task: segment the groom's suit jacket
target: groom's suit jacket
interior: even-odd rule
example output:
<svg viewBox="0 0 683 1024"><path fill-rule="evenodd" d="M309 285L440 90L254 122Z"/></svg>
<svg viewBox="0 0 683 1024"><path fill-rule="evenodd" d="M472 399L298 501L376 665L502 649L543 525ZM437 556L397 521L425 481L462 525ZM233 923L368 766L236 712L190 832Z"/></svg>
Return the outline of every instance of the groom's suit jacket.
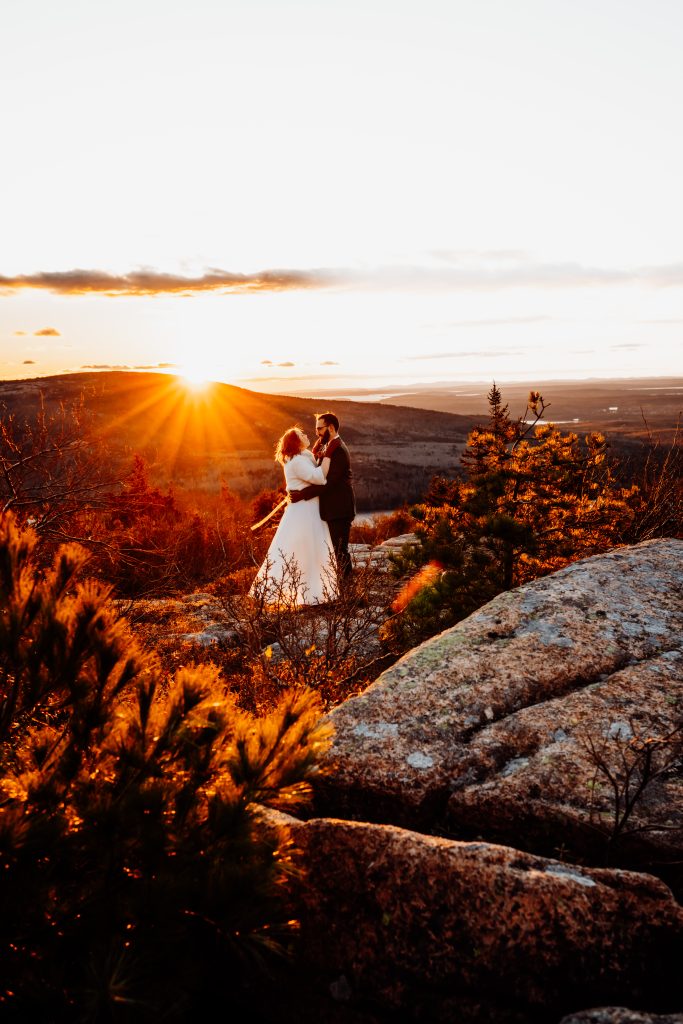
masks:
<svg viewBox="0 0 683 1024"><path fill-rule="evenodd" d="M320 514L322 520L328 521L338 519L354 519L356 512L349 452L347 447L340 438L340 444L332 453L326 485L310 485L303 489L301 493L303 497L307 499L319 495Z"/></svg>

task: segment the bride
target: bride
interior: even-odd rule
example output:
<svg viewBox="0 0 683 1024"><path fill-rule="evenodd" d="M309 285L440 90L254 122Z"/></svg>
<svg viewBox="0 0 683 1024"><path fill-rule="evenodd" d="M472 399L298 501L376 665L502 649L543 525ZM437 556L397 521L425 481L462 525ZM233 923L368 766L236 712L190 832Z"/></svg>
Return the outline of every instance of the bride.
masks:
<svg viewBox="0 0 683 1024"><path fill-rule="evenodd" d="M336 599L338 595L336 564L328 524L319 517L319 497L288 504L266 555L249 592L250 596L259 598L265 596L267 603L289 606L298 606L316 604ZM295 427L286 431L277 443L275 458L283 467L287 490L299 490L310 484L325 485L330 463L328 455L319 467L309 449L309 438L301 428Z"/></svg>

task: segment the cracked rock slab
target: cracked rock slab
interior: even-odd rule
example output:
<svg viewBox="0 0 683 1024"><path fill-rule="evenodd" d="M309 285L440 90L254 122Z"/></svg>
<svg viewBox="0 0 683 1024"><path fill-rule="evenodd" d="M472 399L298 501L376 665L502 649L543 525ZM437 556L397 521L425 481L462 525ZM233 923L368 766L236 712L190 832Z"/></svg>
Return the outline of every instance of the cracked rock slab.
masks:
<svg viewBox="0 0 683 1024"><path fill-rule="evenodd" d="M632 744L641 738L671 734L683 713L683 653L667 652L661 656L630 665L589 686L514 713L475 734L469 745L469 772L454 781L445 814L449 828L459 834L483 834L498 841L519 844L552 855L562 849L599 860L616 825L614 791L606 773L598 771L592 748L617 778L629 762L636 767L640 764ZM647 787L620 830L613 856L643 864L658 863L665 874L668 863L672 885L682 872L677 867L683 848L683 775L673 767ZM673 757L674 740L655 755L655 760ZM634 775L633 788L638 784L639 774ZM677 745L683 755L683 742Z"/></svg>
<svg viewBox="0 0 683 1024"><path fill-rule="evenodd" d="M520 827L533 818L547 828L544 853L564 843L566 811L585 824L590 799L605 796L587 791L590 772L579 746L579 732L593 729L610 744L627 741L632 728L662 732L675 723L683 698L683 540L663 539L626 547L570 565L559 572L503 594L454 627L420 645L385 672L363 693L330 712L337 733L328 759L329 775L319 788L317 810L322 813L429 829L445 823L476 830L484 835L520 845ZM640 807L641 823L649 826L666 805L673 809L668 818L674 827L680 824L683 792L681 778L664 780L654 803ZM488 829L500 821L500 835Z"/></svg>

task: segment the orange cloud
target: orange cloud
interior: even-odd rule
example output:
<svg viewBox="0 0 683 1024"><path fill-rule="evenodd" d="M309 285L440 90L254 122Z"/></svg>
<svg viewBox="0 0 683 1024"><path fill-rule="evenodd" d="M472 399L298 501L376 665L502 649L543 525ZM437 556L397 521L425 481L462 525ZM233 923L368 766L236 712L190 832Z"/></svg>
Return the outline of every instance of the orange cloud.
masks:
<svg viewBox="0 0 683 1024"><path fill-rule="evenodd" d="M34 336L46 337L48 336L52 337L54 336L56 337L61 336L61 332L55 328L51 327L48 327L34 332Z"/></svg>
<svg viewBox="0 0 683 1024"><path fill-rule="evenodd" d="M121 275L95 270L76 269L62 272L42 272L28 275L0 276L0 291L13 292L28 289L38 289L60 294L75 295L97 293L112 297L125 296L151 296L159 294L187 295L198 292L219 291L237 293L295 290L326 287L333 283L329 274L315 271L268 270L250 274L233 273L218 269L211 268L197 278L146 270L141 270Z"/></svg>

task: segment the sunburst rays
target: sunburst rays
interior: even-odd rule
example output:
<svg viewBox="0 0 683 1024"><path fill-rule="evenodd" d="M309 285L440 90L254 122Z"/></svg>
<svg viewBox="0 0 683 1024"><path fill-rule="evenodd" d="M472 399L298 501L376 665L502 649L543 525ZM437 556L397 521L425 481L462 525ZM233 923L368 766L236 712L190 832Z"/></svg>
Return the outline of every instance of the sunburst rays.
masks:
<svg viewBox="0 0 683 1024"><path fill-rule="evenodd" d="M137 379L132 375L126 375L125 386L125 406L106 426L105 433L111 436L135 428L134 437L136 449L155 447L163 454L164 459L173 462L184 442L190 440L199 454L215 447L215 443L207 447L207 432L211 431L214 438L223 433L222 420L213 398L213 388L207 384L204 389L196 392L188 387L182 378L170 377L155 381L151 387L148 378Z"/></svg>

